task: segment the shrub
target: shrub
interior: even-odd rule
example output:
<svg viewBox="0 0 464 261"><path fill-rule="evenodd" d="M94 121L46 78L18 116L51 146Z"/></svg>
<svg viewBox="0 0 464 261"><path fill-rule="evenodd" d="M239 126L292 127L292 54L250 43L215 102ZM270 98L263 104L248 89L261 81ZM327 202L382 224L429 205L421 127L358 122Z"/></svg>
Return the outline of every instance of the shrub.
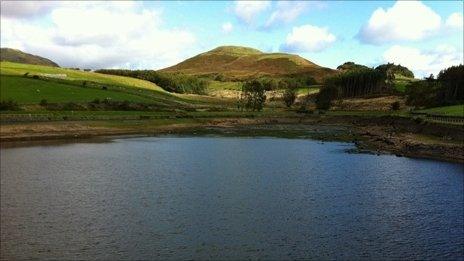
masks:
<svg viewBox="0 0 464 261"><path fill-rule="evenodd" d="M20 110L20 108L17 102L12 100L7 100L9 101L0 101L0 110L9 110L11 111Z"/></svg>
<svg viewBox="0 0 464 261"><path fill-rule="evenodd" d="M327 86L319 90L321 91L317 94L316 99L316 107L317 109L321 109L328 110L332 105L332 101L337 98L339 97L339 89L335 86Z"/></svg>
<svg viewBox="0 0 464 261"><path fill-rule="evenodd" d="M440 88L441 88L440 83L434 80L427 80L423 81L418 81L410 83L406 87L405 93L407 96L406 103L413 106L418 107L432 107L440 105L440 103L437 98L438 93Z"/></svg>
<svg viewBox="0 0 464 261"><path fill-rule="evenodd" d="M400 102L398 101L396 101L391 104L391 109L395 111L399 110L400 108Z"/></svg>
<svg viewBox="0 0 464 261"><path fill-rule="evenodd" d="M261 81L255 80L251 80L253 81L248 81L244 83L242 87L242 91L239 103L239 106L248 110L261 111L264 105L266 98L265 91L265 87Z"/></svg>
<svg viewBox="0 0 464 261"><path fill-rule="evenodd" d="M287 88L284 93L283 96L283 100L285 104L288 108L292 106L295 101L297 96L296 93L295 89L291 88Z"/></svg>
<svg viewBox="0 0 464 261"><path fill-rule="evenodd" d="M219 81L225 81L225 78L223 74L217 74L214 78L214 80Z"/></svg>
<svg viewBox="0 0 464 261"><path fill-rule="evenodd" d="M35 79L39 79L39 76L37 75L33 75L32 78Z"/></svg>
<svg viewBox="0 0 464 261"><path fill-rule="evenodd" d="M49 102L45 99L42 99L39 104L42 106L46 106L48 103Z"/></svg>
<svg viewBox="0 0 464 261"><path fill-rule="evenodd" d="M279 81L278 86L280 89L287 89L289 87L286 81Z"/></svg>

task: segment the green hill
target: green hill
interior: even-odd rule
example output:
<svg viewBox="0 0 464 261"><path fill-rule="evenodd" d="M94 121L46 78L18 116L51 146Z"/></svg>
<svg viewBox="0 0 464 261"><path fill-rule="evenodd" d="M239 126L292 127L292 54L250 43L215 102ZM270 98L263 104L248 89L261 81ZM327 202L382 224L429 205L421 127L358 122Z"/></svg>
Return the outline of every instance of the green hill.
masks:
<svg viewBox="0 0 464 261"><path fill-rule="evenodd" d="M19 50L8 48L1 48L0 51L0 61L4 61L11 62L28 64L39 65L55 67L59 67L58 64L46 58L41 57L39 56L26 53Z"/></svg>
<svg viewBox="0 0 464 261"><path fill-rule="evenodd" d="M155 104L164 107L179 108L190 106L191 102L181 97L168 93L155 84L150 82L134 78L102 74L54 67L6 62L0 62L0 97L2 101L11 100L15 101L21 104L35 104L45 99L49 102L89 102L95 99L108 99L118 101L125 101Z"/></svg>
<svg viewBox="0 0 464 261"><path fill-rule="evenodd" d="M284 76L305 74L314 78L318 81L322 81L327 76L337 73L336 71L329 68L322 67L297 55L282 53L265 53L256 49L237 46L222 46L188 59L176 65L160 70L163 72L177 72L194 75L215 76L220 76L231 79L236 79L241 80L255 77L264 76L279 77Z"/></svg>

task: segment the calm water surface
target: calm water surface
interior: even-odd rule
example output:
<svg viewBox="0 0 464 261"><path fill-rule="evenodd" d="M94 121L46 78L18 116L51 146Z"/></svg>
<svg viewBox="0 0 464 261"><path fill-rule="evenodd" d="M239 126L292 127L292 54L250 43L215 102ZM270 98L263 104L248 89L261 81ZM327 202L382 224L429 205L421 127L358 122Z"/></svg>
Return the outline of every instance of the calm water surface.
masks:
<svg viewBox="0 0 464 261"><path fill-rule="evenodd" d="M45 258L50 259L290 259L304 258L325 259L335 258L346 259L414 258L419 259L464 259L463 165L397 157L344 153L353 146L346 143L322 143L312 140L267 138L180 137L149 137L143 138L118 139L107 143L85 143L9 148L1 148L1 259Z"/></svg>

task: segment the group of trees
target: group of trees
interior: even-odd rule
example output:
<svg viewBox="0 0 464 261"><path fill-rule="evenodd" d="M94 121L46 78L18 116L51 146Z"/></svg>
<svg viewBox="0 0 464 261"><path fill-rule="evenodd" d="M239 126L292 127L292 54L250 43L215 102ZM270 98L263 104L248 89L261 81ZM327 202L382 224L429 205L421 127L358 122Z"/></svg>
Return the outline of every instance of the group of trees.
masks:
<svg viewBox="0 0 464 261"><path fill-rule="evenodd" d="M388 64L383 64L376 67L375 66L375 70L379 72L385 76L386 78L390 75L394 77L398 75L409 78L414 78L414 75L412 71L411 71L406 67L400 65L396 65L393 63L386 63ZM354 63L355 62L345 62L345 63L337 67L337 70L343 71L343 72L360 70L369 69L367 66Z"/></svg>
<svg viewBox="0 0 464 261"><path fill-rule="evenodd" d="M368 67L364 65L357 64L349 61L350 62L346 62L343 64L338 66L337 69L337 70L346 71L356 70L363 69L368 69Z"/></svg>
<svg viewBox="0 0 464 261"><path fill-rule="evenodd" d="M316 80L313 77L305 75L294 75L296 76L279 77L281 78L271 77L262 77L255 79L262 83L266 91L269 91L279 89L284 89L282 90L290 89L294 89L303 87L307 87L311 85L317 84Z"/></svg>
<svg viewBox="0 0 464 261"><path fill-rule="evenodd" d="M266 98L265 92L266 90L264 85L261 81L257 80L246 81L242 86L242 90L238 104L239 109L243 109L255 111L260 111L263 109Z"/></svg>
<svg viewBox="0 0 464 261"><path fill-rule="evenodd" d="M441 71L436 79L433 75L430 76L421 81L411 82L406 88L407 104L418 107L430 107L455 104L464 102L464 65L459 65L457 66L453 66Z"/></svg>
<svg viewBox="0 0 464 261"><path fill-rule="evenodd" d="M162 73L151 70L133 70L111 69L102 69L95 72L106 74L125 76L130 77L137 78L145 80L152 82L156 84L165 90L172 92L180 93L184 93L205 94L208 85L208 81L197 77L178 73Z"/></svg>
<svg viewBox="0 0 464 261"><path fill-rule="evenodd" d="M396 74L397 75L403 76L409 78L414 78L414 75L412 71L411 71L406 67L400 65L396 65L392 63L386 63L388 64L383 64L376 67L375 69L387 77L389 75L393 75L393 78Z"/></svg>
<svg viewBox="0 0 464 261"><path fill-rule="evenodd" d="M337 93L337 97L341 98L350 97L356 97L368 95L381 92L385 90L386 86L385 81L385 76L377 70L371 69L360 69L356 70L352 70L326 79L324 88L338 89L336 91L332 90L328 91L328 93Z"/></svg>
<svg viewBox="0 0 464 261"><path fill-rule="evenodd" d="M260 111L263 109L266 99L266 90L267 92L266 84L259 80L251 80L243 83L241 92L240 97L238 103L238 108L255 111ZM297 97L296 87L288 87L284 90L283 97L283 102L287 107L291 107L294 103Z"/></svg>
<svg viewBox="0 0 464 261"><path fill-rule="evenodd" d="M316 98L316 106L321 109L326 109L330 108L332 101L339 98L359 97L386 92L393 90L394 82L396 75L400 75L404 77L413 78L414 74L407 68L402 66L391 63L380 65L373 69L369 68L365 66L356 64L352 62L348 62L336 68L344 72L335 76L326 79L324 86L320 91Z"/></svg>

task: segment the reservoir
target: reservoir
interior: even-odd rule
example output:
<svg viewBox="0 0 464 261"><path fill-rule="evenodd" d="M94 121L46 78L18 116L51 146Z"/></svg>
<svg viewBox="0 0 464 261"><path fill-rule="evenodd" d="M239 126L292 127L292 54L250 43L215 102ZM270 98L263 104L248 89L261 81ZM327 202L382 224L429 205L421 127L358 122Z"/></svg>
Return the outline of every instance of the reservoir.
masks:
<svg viewBox="0 0 464 261"><path fill-rule="evenodd" d="M1 259L220 259L464 259L464 176L462 164L393 156L349 153L354 147L352 143L323 142L306 139L223 137L212 136L200 137L163 136L155 137L116 138L106 142L87 142L7 147L1 149Z"/></svg>

